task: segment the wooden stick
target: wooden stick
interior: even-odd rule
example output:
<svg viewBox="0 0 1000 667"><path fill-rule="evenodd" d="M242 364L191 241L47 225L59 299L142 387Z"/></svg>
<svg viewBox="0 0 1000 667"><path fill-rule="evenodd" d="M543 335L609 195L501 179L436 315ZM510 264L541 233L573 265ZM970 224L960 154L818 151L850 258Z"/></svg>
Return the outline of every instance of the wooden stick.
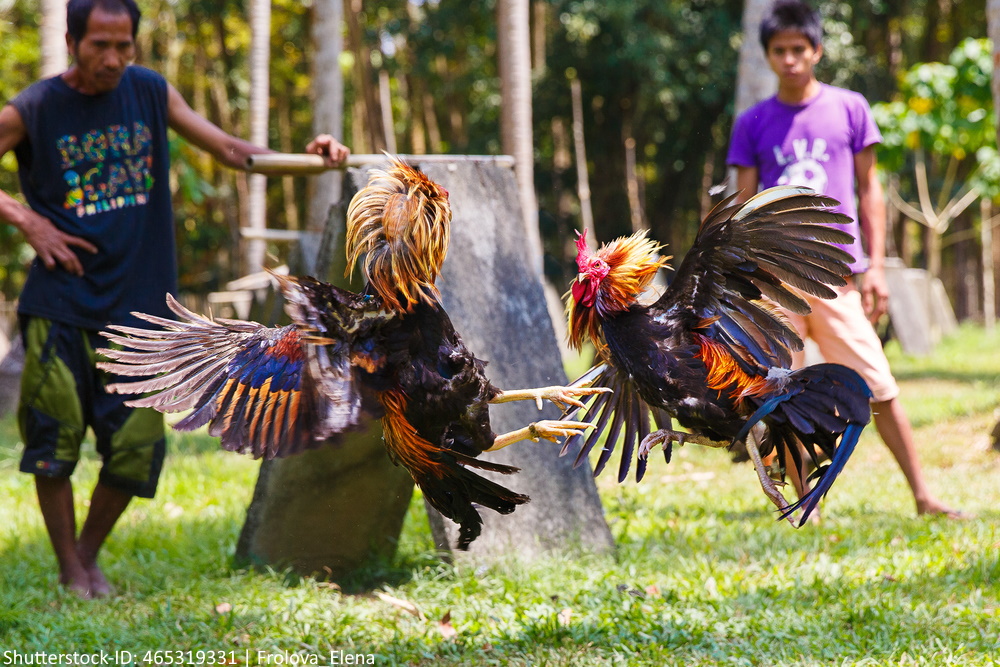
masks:
<svg viewBox="0 0 1000 667"><path fill-rule="evenodd" d="M312 174L327 171L323 156L311 154L264 153L248 156L246 163L247 171L258 173L265 172L288 174ZM450 155L432 154L430 155L398 155L402 159L411 165L465 162L491 162L500 166L513 167L515 161L511 155ZM387 164L387 157L382 154L352 154L344 164L334 169L365 166L375 163Z"/></svg>

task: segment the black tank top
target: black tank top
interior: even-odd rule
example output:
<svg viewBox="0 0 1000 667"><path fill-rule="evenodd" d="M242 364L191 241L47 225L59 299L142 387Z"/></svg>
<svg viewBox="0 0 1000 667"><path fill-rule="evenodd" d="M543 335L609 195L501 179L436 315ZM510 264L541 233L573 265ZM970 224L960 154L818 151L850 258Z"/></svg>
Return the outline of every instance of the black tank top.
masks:
<svg viewBox="0 0 1000 667"><path fill-rule="evenodd" d="M96 255L77 249L85 274L79 278L58 267L49 271L36 257L19 300L19 313L47 318L89 329L103 329L108 323L141 324L129 313L134 310L169 317L164 298L167 291L176 292L176 268L174 226L169 186L169 156L167 138L167 84L161 75L140 66L129 66L114 92L88 96L72 89L58 76L37 82L18 95L10 104L19 112L27 129L27 138L15 148L22 191L30 208L51 220L62 231L88 240L99 249Z"/></svg>

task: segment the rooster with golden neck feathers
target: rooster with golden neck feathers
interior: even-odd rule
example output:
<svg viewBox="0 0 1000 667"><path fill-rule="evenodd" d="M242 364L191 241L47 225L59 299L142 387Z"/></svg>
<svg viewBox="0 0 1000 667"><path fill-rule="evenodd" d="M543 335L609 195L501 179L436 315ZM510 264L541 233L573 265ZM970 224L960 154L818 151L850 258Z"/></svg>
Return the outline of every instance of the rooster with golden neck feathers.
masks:
<svg viewBox="0 0 1000 667"><path fill-rule="evenodd" d="M850 256L832 244L849 242L850 235L829 225L846 222L846 218L826 208L837 203L803 188L779 187L760 193L741 206L725 200L708 215L667 290L653 304L643 305L638 299L666 260L657 257L658 245L641 233L611 242L592 253L582 236L578 241L578 277L567 296L570 343L579 349L586 341L595 344L602 362L580 380L615 389L613 393L593 397L583 420L597 425L592 433L570 437L563 449L581 444L578 464L607 430L606 443L595 469L601 472L625 429L619 481L627 475L632 454L638 444L637 478L643 477L649 448L662 443L668 461L673 441L723 447L744 439L766 494L788 518L801 506L803 523L841 471L870 417L869 388L857 373L837 364L821 364L791 371L791 350L801 349L803 341L770 303L775 302L796 312L808 312L808 305L791 287L826 299L834 296L828 285L844 285ZM782 475L786 464L802 469L807 456L819 465L817 450L830 458L829 465L817 469L815 487L794 505L788 506L761 460L776 448ZM687 431L673 431L671 419L676 419ZM661 428L650 434L650 417Z"/></svg>
<svg viewBox="0 0 1000 667"><path fill-rule="evenodd" d="M273 329L251 322L206 318L188 311L168 295L168 302L179 322L137 313L162 331L113 326L104 336L126 349L100 351L111 360L101 367L118 375L154 377L109 385L109 391L133 394L155 392L130 403L169 412L192 410L175 428L186 431L208 424L210 434L220 437L222 448L269 458L288 455L317 446L373 417L382 419L385 446L393 461L406 467L432 506L460 525L459 548L465 548L480 534L482 522L476 504L507 514L529 499L471 471L470 467L508 474L518 469L475 458L480 454L526 439L554 439L581 432L588 425L562 421L541 421L500 436L491 431L488 404L518 400L550 400L563 406L582 405L577 397L604 390L556 387L502 392L484 374L484 364L466 348L440 303L435 283L448 250L451 212L447 191L397 158L391 158L388 170L373 170L368 184L354 196L347 213L348 274L360 260L367 283L364 293L357 294L314 279L277 276L293 324Z"/></svg>

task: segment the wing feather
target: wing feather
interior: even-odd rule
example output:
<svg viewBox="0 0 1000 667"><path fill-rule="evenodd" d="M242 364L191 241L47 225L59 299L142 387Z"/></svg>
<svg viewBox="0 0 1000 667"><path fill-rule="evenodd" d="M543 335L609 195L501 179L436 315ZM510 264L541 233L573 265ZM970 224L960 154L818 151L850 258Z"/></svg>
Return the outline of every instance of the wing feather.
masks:
<svg viewBox="0 0 1000 667"><path fill-rule="evenodd" d="M707 320L717 320L715 330L726 344L748 345L747 351L761 364L787 366L790 349L799 349L802 341L774 312L760 305L764 297L796 312L807 312L808 305L792 288L826 299L834 295L831 286L845 285L850 256L841 249L827 244L849 242L852 236L834 226L849 223L847 217L829 209L838 202L802 187L779 186L759 193L741 205L734 205L735 195L721 202L704 220L692 248L679 267L671 284L651 309L677 314L687 312L694 327ZM733 348L732 353L738 357L745 353ZM742 315L719 318L723 313Z"/></svg>
<svg viewBox="0 0 1000 667"><path fill-rule="evenodd" d="M128 403L165 412L192 411L174 427L183 431L207 425L210 434L219 437L222 448L261 457L284 456L322 444L328 437L359 426L368 416L362 408L362 391L350 361L350 345L360 329L357 322L377 314L377 307L350 293L315 281L284 278L280 284L290 303L289 311L301 317L291 325L275 328L237 320L206 318L185 308L169 295L166 302L179 319L174 320L141 314L135 315L160 329L113 326L104 335L116 348L99 350L107 358L99 367L120 377L106 389L123 394L148 394L131 399ZM309 301L322 293L322 303Z"/></svg>

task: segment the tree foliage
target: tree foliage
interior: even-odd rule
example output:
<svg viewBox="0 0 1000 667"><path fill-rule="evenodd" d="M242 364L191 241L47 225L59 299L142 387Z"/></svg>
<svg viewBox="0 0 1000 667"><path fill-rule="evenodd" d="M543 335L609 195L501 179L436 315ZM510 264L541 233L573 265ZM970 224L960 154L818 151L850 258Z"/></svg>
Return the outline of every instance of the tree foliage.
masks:
<svg viewBox="0 0 1000 667"><path fill-rule="evenodd" d="M534 0L547 17L531 29L545 37L544 67L534 72L535 174L550 274L572 271L571 229L578 226L574 169L567 168L565 138L555 130L571 126L569 76L578 77L583 89L585 135L598 237L605 239L631 231L626 176L626 142L635 141L635 178L645 223L676 254L685 250L709 201L707 187L725 178L724 157L731 124L738 47L745 38L741 33L742 2L733 0ZM345 21L356 28L341 62L346 85L345 140L356 153L377 150L385 141L378 86L389 83L392 127L388 128L401 152L499 153L500 97L496 58L496 0L345 0ZM857 89L874 102L894 100L899 72L910 72L914 63L941 61L966 37L986 34L983 3L941 3L936 0L864 0L857 3L818 1L824 17L826 55L818 72L824 81ZM246 0L144 0L139 62L163 72L200 113L233 134L246 135L248 25ZM245 180L175 138L171 148L182 287L191 290L218 289L236 273ZM299 151L311 136L309 2L274 0L272 39L272 107L270 147ZM0 60L4 73L0 91L7 100L38 77L38 0L0 0ZM268 224L273 227L301 224L296 211L304 208L305 184L300 178L291 189L272 178L268 195ZM0 290L15 297L29 252L6 225L0 228ZM0 163L0 187L17 192L13 158ZM271 246L275 256L287 257L287 247ZM952 141L964 136L961 118ZM955 113L960 115L964 98L955 98Z"/></svg>
<svg viewBox="0 0 1000 667"><path fill-rule="evenodd" d="M884 137L880 158L883 167L892 170L901 170L909 153L922 150L940 160L976 161L976 152L984 146L995 145L996 131L990 84L992 69L991 45L987 39L969 39L962 42L952 53L947 62L916 63L900 77L898 97L893 101L875 105L873 110Z"/></svg>

